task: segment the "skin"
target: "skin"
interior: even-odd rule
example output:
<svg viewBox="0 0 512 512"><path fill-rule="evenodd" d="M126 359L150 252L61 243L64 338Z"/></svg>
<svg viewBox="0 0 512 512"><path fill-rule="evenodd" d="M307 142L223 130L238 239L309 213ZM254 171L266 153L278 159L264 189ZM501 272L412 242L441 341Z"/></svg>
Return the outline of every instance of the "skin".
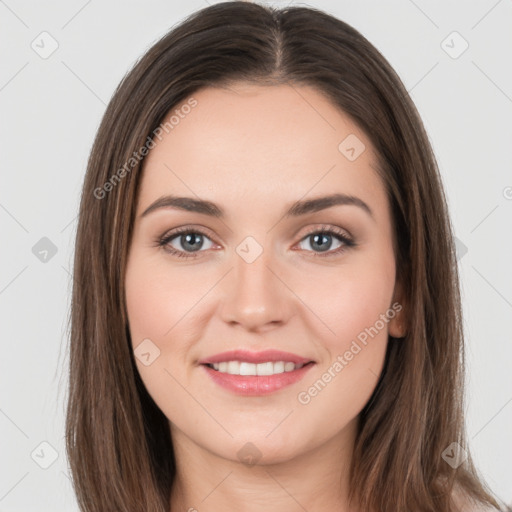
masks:
<svg viewBox="0 0 512 512"><path fill-rule="evenodd" d="M171 497L172 510L222 511L227 510L307 511L334 510L357 512L347 504L349 466L355 439L358 416L374 390L383 367L388 335L403 337L403 311L388 322L308 404L299 403L297 396L315 383L351 345L358 335L401 299L392 244L392 217L383 183L374 169L378 162L369 139L353 121L314 89L306 86L259 86L239 83L229 88L205 88L193 95L199 104L151 149L145 161L126 275L126 300L133 348L149 338L161 353L148 367L136 359L138 370L150 395L168 418L175 452L178 473ZM255 351L271 348L291 352L317 362L301 381L267 396L240 397L214 384L197 360L237 347ZM336 192L357 196L370 206L374 218L355 205L340 205L296 218L283 218L285 210L295 202ZM165 194L207 199L227 211L223 220L199 213L165 208L140 216L149 205ZM351 235L358 245L324 258L309 233L334 226ZM198 257L178 258L157 245L157 240L181 225L199 228L208 233L199 252L193 252L180 235L168 243L174 248ZM264 251L253 263L247 263L235 250L248 235L254 238ZM367 147L355 161L349 161L337 147L351 133ZM262 455L255 466L243 463L236 454L249 441ZM329 252L344 245L333 235Z"/></svg>

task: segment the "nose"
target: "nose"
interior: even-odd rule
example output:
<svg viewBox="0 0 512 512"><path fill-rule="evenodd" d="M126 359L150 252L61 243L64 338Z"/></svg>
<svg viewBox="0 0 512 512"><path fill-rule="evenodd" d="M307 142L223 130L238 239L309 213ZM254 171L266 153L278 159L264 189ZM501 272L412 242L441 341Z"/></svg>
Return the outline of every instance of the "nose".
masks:
<svg viewBox="0 0 512 512"><path fill-rule="evenodd" d="M264 251L255 261L249 263L235 253L234 258L234 268L227 277L224 289L225 295L221 310L222 320L229 324L240 326L246 330L264 332L286 322L290 315L293 307L290 298L293 294L272 267L272 263Z"/></svg>

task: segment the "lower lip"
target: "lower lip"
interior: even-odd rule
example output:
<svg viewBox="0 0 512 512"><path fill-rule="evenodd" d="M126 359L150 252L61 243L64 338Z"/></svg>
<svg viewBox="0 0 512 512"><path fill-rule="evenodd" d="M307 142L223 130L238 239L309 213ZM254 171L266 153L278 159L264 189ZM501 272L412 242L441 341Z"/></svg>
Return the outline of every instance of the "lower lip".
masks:
<svg viewBox="0 0 512 512"><path fill-rule="evenodd" d="M228 390L236 394L250 396L258 396L270 394L295 383L301 380L304 376L315 363L308 363L301 368L288 372L266 376L245 376L222 373L206 365L202 365L210 377L215 383Z"/></svg>

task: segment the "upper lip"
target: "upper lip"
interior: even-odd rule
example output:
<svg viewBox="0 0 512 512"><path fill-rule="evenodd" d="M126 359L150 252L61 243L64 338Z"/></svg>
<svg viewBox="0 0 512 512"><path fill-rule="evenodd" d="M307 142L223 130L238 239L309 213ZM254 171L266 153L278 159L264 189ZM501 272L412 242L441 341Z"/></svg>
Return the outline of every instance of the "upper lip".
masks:
<svg viewBox="0 0 512 512"><path fill-rule="evenodd" d="M220 353L200 360L198 364L210 364L228 361L237 361L257 364L267 362L275 362L279 361L292 362L295 364L306 364L313 361L311 359L305 358L295 354L271 349L258 352L254 352L242 349L237 349Z"/></svg>

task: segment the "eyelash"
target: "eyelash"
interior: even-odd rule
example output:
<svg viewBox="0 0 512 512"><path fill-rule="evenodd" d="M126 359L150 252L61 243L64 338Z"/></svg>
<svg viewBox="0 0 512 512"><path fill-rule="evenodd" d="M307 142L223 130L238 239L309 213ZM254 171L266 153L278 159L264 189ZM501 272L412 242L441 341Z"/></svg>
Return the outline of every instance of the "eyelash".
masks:
<svg viewBox="0 0 512 512"><path fill-rule="evenodd" d="M313 257L331 257L336 256L344 252L344 251L357 245L353 239L349 237L342 231L337 228L322 226L311 231L301 238L300 242L315 234L325 234L332 235L344 244L337 249L321 253L313 251L306 252L313 252ZM157 245L170 254L182 258L196 258L198 254L177 250L168 245L173 240L181 235L188 234L199 234L209 238L208 234L200 229L186 227L182 227L176 229L170 233L157 238Z"/></svg>

